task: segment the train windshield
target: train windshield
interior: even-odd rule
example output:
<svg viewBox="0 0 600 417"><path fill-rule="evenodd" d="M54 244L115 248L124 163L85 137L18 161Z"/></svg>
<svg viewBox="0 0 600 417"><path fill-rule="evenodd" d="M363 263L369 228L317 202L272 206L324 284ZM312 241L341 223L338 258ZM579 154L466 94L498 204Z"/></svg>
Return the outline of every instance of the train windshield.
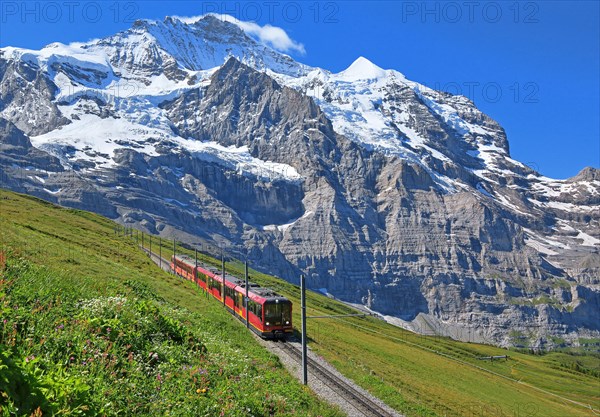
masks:
<svg viewBox="0 0 600 417"><path fill-rule="evenodd" d="M273 324L288 324L291 320L291 307L289 302L281 302L277 303L267 303L265 306L265 321L273 322Z"/></svg>

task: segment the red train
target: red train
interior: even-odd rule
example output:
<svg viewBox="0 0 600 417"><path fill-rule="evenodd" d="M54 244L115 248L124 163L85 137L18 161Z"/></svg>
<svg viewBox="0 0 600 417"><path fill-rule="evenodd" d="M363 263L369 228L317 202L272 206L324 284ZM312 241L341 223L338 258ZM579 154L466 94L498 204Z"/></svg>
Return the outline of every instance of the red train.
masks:
<svg viewBox="0 0 600 417"><path fill-rule="evenodd" d="M223 281L222 273L217 268L200 265L196 266L194 259L184 255L173 255L171 259L171 268L176 274L194 282L218 300L223 302L223 282L225 282L225 305L229 311L245 322L246 318L246 310L244 306L244 299L246 292L245 281L226 273ZM248 294L248 319L251 329L260 336L266 338L280 338L293 331L292 320L292 303L286 298L267 288L263 288L253 283L249 283Z"/></svg>

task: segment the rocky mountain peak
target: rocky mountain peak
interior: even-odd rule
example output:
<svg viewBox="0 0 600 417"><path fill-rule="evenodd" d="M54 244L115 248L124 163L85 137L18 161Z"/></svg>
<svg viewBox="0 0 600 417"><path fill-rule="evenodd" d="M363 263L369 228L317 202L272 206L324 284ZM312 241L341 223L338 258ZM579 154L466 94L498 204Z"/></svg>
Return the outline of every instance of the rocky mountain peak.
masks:
<svg viewBox="0 0 600 417"><path fill-rule="evenodd" d="M211 77L212 82L210 87L217 88L221 84L226 81L231 85L231 80L243 79L248 81L248 84L239 83L240 89L244 89L249 86L256 88L265 83L275 89L281 88L277 81L262 72L257 72L234 57L230 57Z"/></svg>
<svg viewBox="0 0 600 417"><path fill-rule="evenodd" d="M569 182L590 181L600 181L600 169L592 167L586 167L580 171L577 175L573 177L568 179Z"/></svg>
<svg viewBox="0 0 600 417"><path fill-rule="evenodd" d="M296 75L305 71L305 66L293 61L290 57L256 41L237 25L231 22L210 14L201 17L194 21L187 21L174 17L166 17L163 21L143 20L136 21L131 28L115 35L98 41L96 45L89 45L85 47L93 50L99 47L110 57L112 63L118 67L125 67L128 71L145 75L149 72L156 75L157 71L151 65L164 66L163 62L172 60L181 70L190 71L206 70L220 66L231 56L258 69L270 69L281 74Z"/></svg>
<svg viewBox="0 0 600 417"><path fill-rule="evenodd" d="M211 14L203 16L191 24L195 27L202 29L207 34L213 36L222 36L224 40L225 38L230 39L234 36L241 37L248 37L244 31L237 25L227 20ZM178 20L171 18L167 18L165 19Z"/></svg>

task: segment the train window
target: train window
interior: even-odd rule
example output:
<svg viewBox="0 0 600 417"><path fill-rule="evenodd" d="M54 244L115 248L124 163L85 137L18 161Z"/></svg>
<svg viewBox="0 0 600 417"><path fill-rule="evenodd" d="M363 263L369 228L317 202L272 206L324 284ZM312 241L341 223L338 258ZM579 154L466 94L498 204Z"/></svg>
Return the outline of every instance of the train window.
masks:
<svg viewBox="0 0 600 417"><path fill-rule="evenodd" d="M234 300L235 306L239 308L242 304L242 295L240 293L236 293L234 297Z"/></svg>
<svg viewBox="0 0 600 417"><path fill-rule="evenodd" d="M260 319L262 320L261 311L261 306L255 302L253 301L249 301L249 306L248 304L249 311L250 311L254 314Z"/></svg>
<svg viewBox="0 0 600 417"><path fill-rule="evenodd" d="M265 321L281 322L283 323L290 322L291 318L291 308L289 302L281 302L277 303L269 303L265 305Z"/></svg>
<svg viewBox="0 0 600 417"><path fill-rule="evenodd" d="M210 289L215 289L217 290L220 295L222 291L221 283L220 282L213 279L210 279Z"/></svg>

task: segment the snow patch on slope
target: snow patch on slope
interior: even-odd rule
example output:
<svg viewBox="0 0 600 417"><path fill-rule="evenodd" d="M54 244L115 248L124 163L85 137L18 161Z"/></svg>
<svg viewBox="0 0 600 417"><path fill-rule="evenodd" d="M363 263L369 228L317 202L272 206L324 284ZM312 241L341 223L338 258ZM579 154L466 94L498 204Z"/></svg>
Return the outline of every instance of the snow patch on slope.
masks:
<svg viewBox="0 0 600 417"><path fill-rule="evenodd" d="M450 105L437 102L422 93L421 88L416 88L415 91L421 100L436 114L444 120L447 125L462 135L471 134L479 134L484 135L488 133L486 129L480 126L469 123L462 119L458 114L457 110Z"/></svg>
<svg viewBox="0 0 600 417"><path fill-rule="evenodd" d="M557 241L541 236L530 229L524 228L525 233L526 231L525 244L531 247L541 253L547 255L556 255L560 254L555 250L564 249L569 249L569 246Z"/></svg>
<svg viewBox="0 0 600 417"><path fill-rule="evenodd" d="M273 231L277 230L284 233L290 228L296 224L299 220L309 217L309 216L314 214L314 212L310 210L307 210L302 216L291 222L284 224L278 225L274 224L262 226L262 230L267 231Z"/></svg>
<svg viewBox="0 0 600 417"><path fill-rule="evenodd" d="M258 178L271 181L278 180L284 180L294 182L302 181L304 177L300 175L294 167L286 164L260 160L250 155L247 146L238 147L232 146L226 147L221 145L216 142L203 142L192 139L185 139L177 137L172 140L199 159L224 165L235 170L240 174L245 175L249 174Z"/></svg>
<svg viewBox="0 0 600 417"><path fill-rule="evenodd" d="M135 146L137 150L149 155L157 156L155 149L147 140L152 137L166 137L163 131L135 123L122 118L115 119L111 118L102 118L93 114L85 114L78 116L79 120L48 133L30 138L33 146L50 152L58 157L64 162L64 151L71 147L76 150L68 159L72 162L79 160L92 162L101 168L112 167L116 165L113 159L114 151L120 148ZM120 144L123 138L127 138L127 145Z"/></svg>
<svg viewBox="0 0 600 417"><path fill-rule="evenodd" d="M574 238L578 239L582 240L581 246L592 246L598 245L600 244L600 240L588 234L581 231L579 231L579 234Z"/></svg>

